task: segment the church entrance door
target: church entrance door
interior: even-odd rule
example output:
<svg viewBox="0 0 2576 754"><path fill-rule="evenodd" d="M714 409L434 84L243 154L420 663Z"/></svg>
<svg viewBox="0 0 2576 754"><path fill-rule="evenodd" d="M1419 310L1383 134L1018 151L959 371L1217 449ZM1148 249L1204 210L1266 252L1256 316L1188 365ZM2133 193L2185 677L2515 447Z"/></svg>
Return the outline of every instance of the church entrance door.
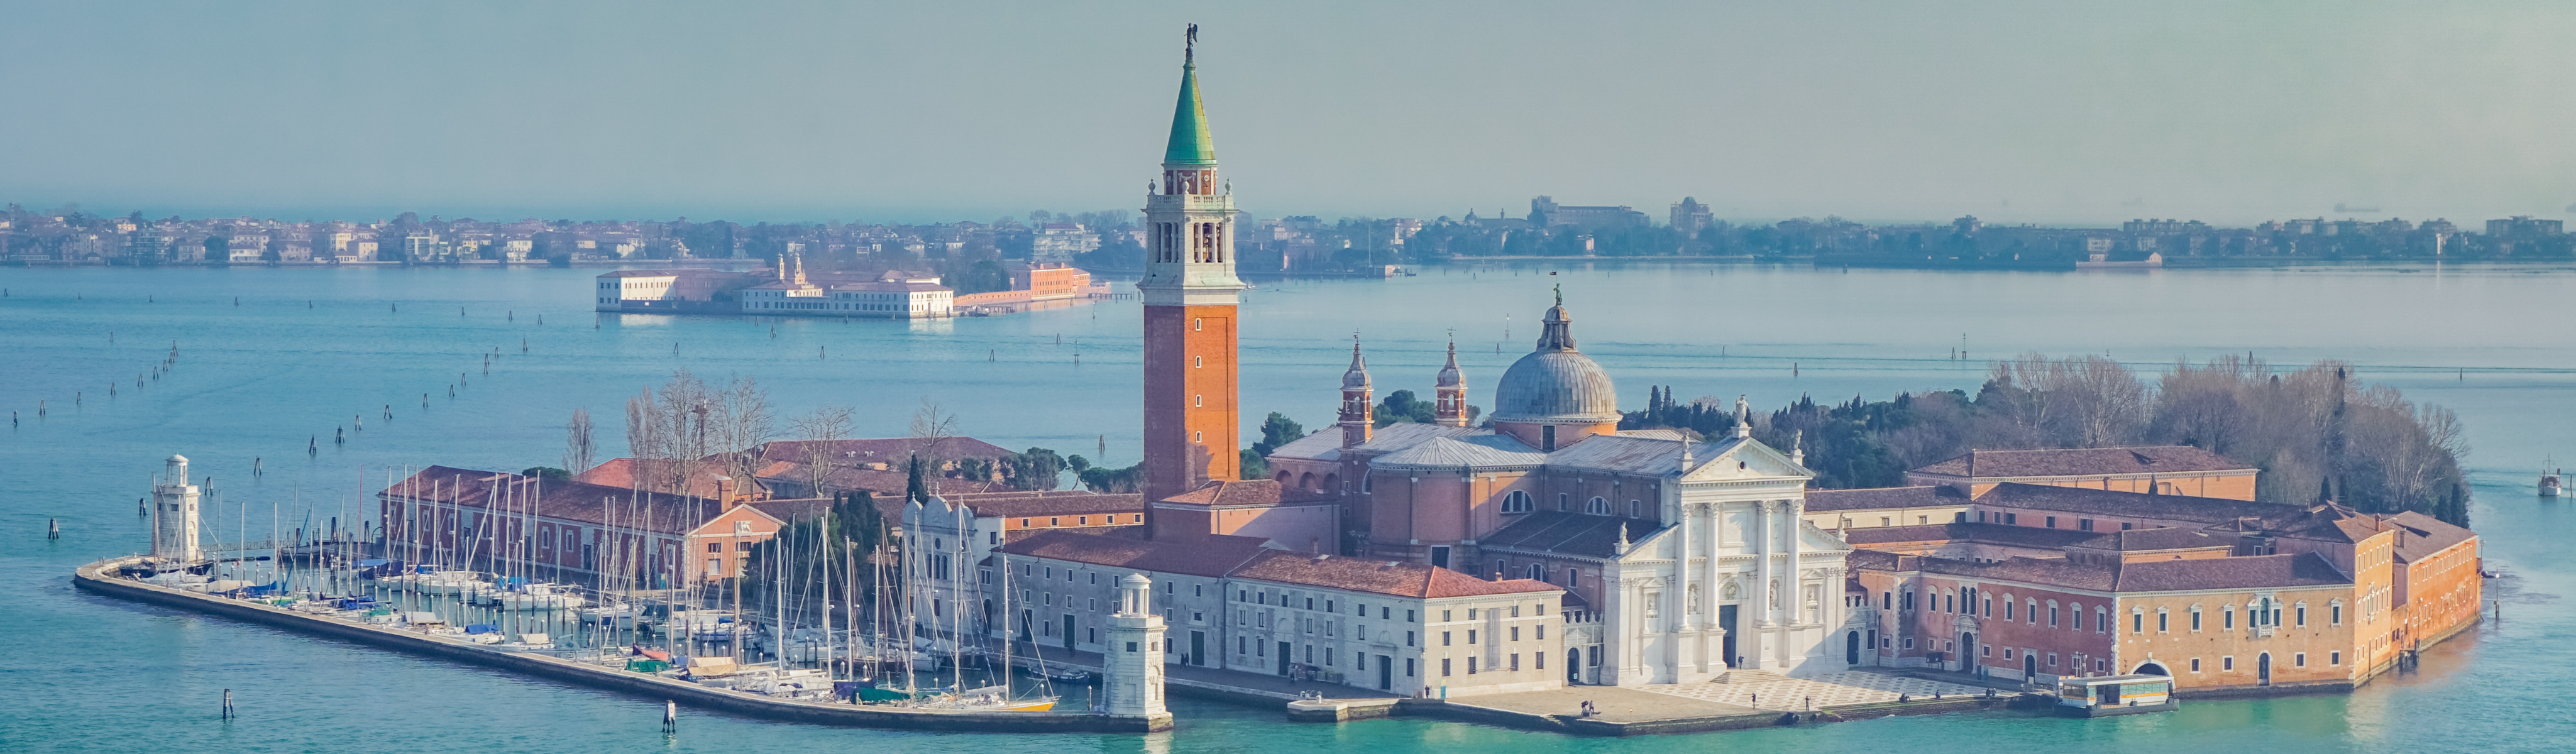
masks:
<svg viewBox="0 0 2576 754"><path fill-rule="evenodd" d="M1738 605L1720 605L1719 610L1719 625L1725 632L1722 641L1721 658L1729 668L1738 666L1737 647L1737 629Z"/></svg>

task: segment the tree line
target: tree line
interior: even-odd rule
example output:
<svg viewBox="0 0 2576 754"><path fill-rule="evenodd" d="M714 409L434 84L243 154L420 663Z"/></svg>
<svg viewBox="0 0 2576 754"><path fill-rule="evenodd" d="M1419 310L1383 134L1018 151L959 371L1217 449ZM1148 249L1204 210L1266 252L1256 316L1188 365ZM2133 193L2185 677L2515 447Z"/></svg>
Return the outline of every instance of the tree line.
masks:
<svg viewBox="0 0 2576 754"><path fill-rule="evenodd" d="M2470 492L2459 459L2469 451L2457 414L2441 406L2414 403L2393 387L2362 382L2349 363L2329 360L2285 372L2259 359L2230 355L2201 364L2178 363L2151 377L2099 356L2058 358L2029 354L1993 364L1988 377L1973 396L1961 390L1900 393L1889 400L1819 403L1808 397L1753 419L1752 436L1773 447L1803 449L1818 488L1837 489L1899 486L1905 471L1978 450L2104 447L2177 444L2200 447L2259 469L2257 499L2293 503L2333 501L2370 513L2417 511L2466 527ZM1682 405L1661 388L1646 410L1623 413L1622 428L1675 428L1710 437L1733 429L1734 419L1726 404L1707 396Z"/></svg>

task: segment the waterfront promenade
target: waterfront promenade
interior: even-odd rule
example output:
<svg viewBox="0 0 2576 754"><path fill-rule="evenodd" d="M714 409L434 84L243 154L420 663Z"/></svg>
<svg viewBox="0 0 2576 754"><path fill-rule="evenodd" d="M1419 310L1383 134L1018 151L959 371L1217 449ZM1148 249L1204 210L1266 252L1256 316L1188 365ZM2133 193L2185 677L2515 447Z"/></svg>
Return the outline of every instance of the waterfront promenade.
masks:
<svg viewBox="0 0 2576 754"><path fill-rule="evenodd" d="M84 565L74 573L74 584L84 590L110 596L190 610L371 646L494 668L656 700L666 700L693 707L771 720L833 726L960 732L1061 733L1139 733L1170 729L1172 717L1126 717L1087 712L1018 712L922 709L782 699L623 670L623 658L613 667L528 652L510 652L388 625L378 625L144 583L117 575L117 569L138 559L126 556Z"/></svg>

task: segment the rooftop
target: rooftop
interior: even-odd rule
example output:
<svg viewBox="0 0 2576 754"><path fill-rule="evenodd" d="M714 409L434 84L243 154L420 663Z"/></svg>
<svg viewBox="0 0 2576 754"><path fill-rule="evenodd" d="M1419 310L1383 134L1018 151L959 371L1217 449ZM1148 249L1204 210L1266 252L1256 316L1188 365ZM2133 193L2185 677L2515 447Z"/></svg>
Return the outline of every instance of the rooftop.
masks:
<svg viewBox="0 0 2576 754"><path fill-rule="evenodd" d="M1969 478L1972 465L1975 478L1999 478L2122 475L2215 471L2258 471L2251 466L2193 446L2142 446L2105 448L2019 450L1975 450L1957 457L1912 470L1917 473Z"/></svg>
<svg viewBox="0 0 2576 754"><path fill-rule="evenodd" d="M1949 486L1914 486L1905 487L1839 490L1812 490L1807 492L1805 509L1808 513L1946 506L1964 506L1969 502L1962 493Z"/></svg>
<svg viewBox="0 0 2576 754"><path fill-rule="evenodd" d="M1175 573L1214 578L1225 576L1267 550L1263 538L1225 535L1208 535L1183 543L1144 540L1108 535L1057 530L1041 532L1002 546L1005 553L1136 570Z"/></svg>
<svg viewBox="0 0 2576 754"><path fill-rule="evenodd" d="M1539 551L1600 559L1615 558L1615 545L1620 539L1623 526L1630 542L1640 541L1662 528L1647 520L1554 511L1541 511L1521 515L1518 520L1479 539L1480 547L1528 551Z"/></svg>
<svg viewBox="0 0 2576 754"><path fill-rule="evenodd" d="M1979 505L1997 508L2082 513L2105 517L2134 517L2217 524L2242 518L2271 519L2301 512L2298 506L2279 503L2051 486L2007 482L1999 484L1973 500Z"/></svg>
<svg viewBox="0 0 2576 754"><path fill-rule="evenodd" d="M1547 582L1525 579L1489 581L1443 568L1399 561L1305 554L1271 549L1258 555L1231 574L1235 577L1414 598L1433 598L1532 593L1555 594L1564 590Z"/></svg>

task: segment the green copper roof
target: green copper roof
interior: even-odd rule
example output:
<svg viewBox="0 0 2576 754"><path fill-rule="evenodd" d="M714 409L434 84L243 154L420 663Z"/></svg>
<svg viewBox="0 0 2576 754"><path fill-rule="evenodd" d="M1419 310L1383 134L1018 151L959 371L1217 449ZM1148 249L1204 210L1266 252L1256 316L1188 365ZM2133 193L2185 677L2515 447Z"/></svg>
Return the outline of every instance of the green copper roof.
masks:
<svg viewBox="0 0 2576 754"><path fill-rule="evenodd" d="M1164 163L1212 165L1216 163L1212 139L1195 79L1194 64L1186 64Z"/></svg>

